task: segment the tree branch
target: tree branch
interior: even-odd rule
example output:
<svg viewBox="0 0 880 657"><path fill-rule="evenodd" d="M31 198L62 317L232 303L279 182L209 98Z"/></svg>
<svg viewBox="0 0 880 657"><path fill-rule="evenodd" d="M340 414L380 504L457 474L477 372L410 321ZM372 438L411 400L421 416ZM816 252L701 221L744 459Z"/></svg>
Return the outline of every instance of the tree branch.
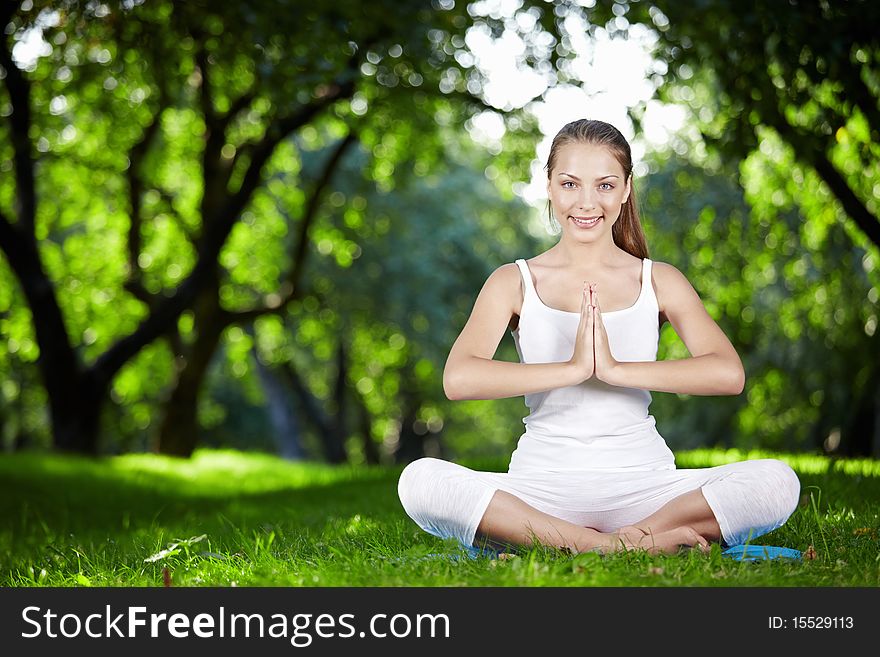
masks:
<svg viewBox="0 0 880 657"><path fill-rule="evenodd" d="M197 245L198 258L191 272L170 297L163 298L151 311L134 332L118 340L94 362L91 369L99 381L109 381L122 366L145 345L166 332L184 310L190 306L206 282L216 276L217 262L220 252L231 230L259 184L262 168L280 142L292 132L314 118L321 111L341 98L350 97L354 89L353 81L349 81L331 86L325 94L292 114L280 119L269 129L256 150L239 190L220 206L213 217L203 216L204 231Z"/></svg>
<svg viewBox="0 0 880 657"><path fill-rule="evenodd" d="M868 209L826 155L829 145L821 139L797 126L790 123L786 117L785 108L788 99L776 89L766 72L763 68L762 73L751 78L753 85L760 91L764 98L776 98L776 103L768 102L761 106L760 119L774 129L793 147L796 158L814 168L835 195L846 213L875 245L880 246L880 221ZM736 62L722 55L721 61L725 63L730 71L736 70ZM754 126L749 128L754 135Z"/></svg>
<svg viewBox="0 0 880 657"><path fill-rule="evenodd" d="M141 167L147 153L159 130L162 114L169 104L169 97L165 86L160 83L159 106L151 121L145 128L141 139L129 151L129 166L126 172L129 187L130 221L128 233L128 245L129 275L124 287L150 307L155 299L143 286L139 258L142 246L141 233L143 219L141 203L144 185Z"/></svg>
<svg viewBox="0 0 880 657"><path fill-rule="evenodd" d="M868 209L826 155L826 145L813 135L790 123L787 119L782 105L785 101L784 96L761 117L793 146L796 157L813 167L835 195L846 213L875 245L880 246L880 221ZM763 93L771 93L772 83L766 76L762 76L761 81Z"/></svg>
<svg viewBox="0 0 880 657"><path fill-rule="evenodd" d="M135 262L130 264L130 272L129 277L123 284L124 288L148 307L152 307L156 300L168 296L163 293L154 293L147 290L143 284L140 266L136 262L137 256L135 256ZM173 219L190 244L196 244L194 234L186 224L183 218L174 206L174 197L166 190L159 187L154 187L150 189L156 192L164 202L168 213Z"/></svg>
<svg viewBox="0 0 880 657"><path fill-rule="evenodd" d="M185 221L174 205L175 198L170 192L162 188L156 186L151 189L156 192L164 202L169 215L173 217L176 223L187 239L191 244L195 244L196 237L192 230L187 226Z"/></svg>
<svg viewBox="0 0 880 657"><path fill-rule="evenodd" d="M203 167L204 188L201 207L203 219L214 216L217 208L221 207L226 203L228 195L228 184L238 158L228 159L223 157L222 152L226 142L226 135L229 125L239 113L248 107L256 97L259 85L255 82L249 90L234 100L226 113L216 112L213 96L213 90L209 80L209 58L204 49L200 48L196 55L197 62L201 73L200 102L206 125L205 144L202 161Z"/></svg>
<svg viewBox="0 0 880 657"><path fill-rule="evenodd" d="M228 111L218 117L218 122L225 128L234 120L236 116L247 108L256 98L259 85L255 82L253 86L247 91L232 102Z"/></svg>
<svg viewBox="0 0 880 657"><path fill-rule="evenodd" d="M217 115L214 108L212 87L208 73L208 65L209 55L201 44L197 49L195 55L196 63L199 69L200 80L199 91L200 89L199 98L200 105L205 121L208 126L209 130L213 128L217 120ZM192 36L196 43L202 44L204 36L199 33L193 33Z"/></svg>
<svg viewBox="0 0 880 657"><path fill-rule="evenodd" d="M291 266L279 287L279 293L275 302L264 306L237 312L226 312L226 317L229 323L249 322L259 316L280 311L289 303L300 296L301 290L300 282L308 251L308 232L320 207L322 194L328 186L344 154L352 144L357 141L357 135L352 131L339 142L326 162L315 183L298 226L298 232L291 251Z"/></svg>
<svg viewBox="0 0 880 657"><path fill-rule="evenodd" d="M220 135L217 144L220 149L215 156L216 160L212 170L216 177L212 185L213 194L225 196L228 192L229 182L241 155L241 151L248 148L236 149L235 155L231 159L219 158L222 153L222 149L226 142L226 133L230 124L238 114L250 105L256 96L257 83L251 89L237 98L227 112L217 117L212 130Z"/></svg>
<svg viewBox="0 0 880 657"><path fill-rule="evenodd" d="M322 438L321 443L326 455L327 449L327 442L326 437L333 431L331 418L322 410L319 400L314 396L298 375L294 367L288 360L276 367L283 376L294 393L300 400L309 420L318 431Z"/></svg>
<svg viewBox="0 0 880 657"><path fill-rule="evenodd" d="M13 271L18 271L12 260L21 258L26 249L25 238L19 232L17 226L11 223L0 209L0 247L7 255L7 257L12 265Z"/></svg>
<svg viewBox="0 0 880 657"><path fill-rule="evenodd" d="M39 256L37 244L33 234L22 230L20 225L13 225L0 210L0 245L21 287L33 316L33 324L40 351L38 365L46 388L50 396L60 395L59 400L70 392L63 387L72 383L80 385L89 380L80 378L80 364L72 347L52 283L43 268Z"/></svg>
<svg viewBox="0 0 880 657"><path fill-rule="evenodd" d="M878 111L878 100L865 83L860 71L856 70L853 76L849 79L850 85L848 91L852 92L854 102L864 115L868 124L871 141L877 142L880 141L880 111Z"/></svg>
<svg viewBox="0 0 880 657"><path fill-rule="evenodd" d="M206 222L216 215L218 209L224 206L227 201L226 185L230 174L228 161L224 166L222 155L222 150L225 143L225 123L221 121L214 107L213 94L208 68L209 57L203 46L199 47L195 55L201 78L199 93L199 100L205 123L205 144L202 156L203 192L201 207L202 220Z"/></svg>
<svg viewBox="0 0 880 657"><path fill-rule="evenodd" d="M271 156L279 143L290 134L310 121L320 112L341 98L349 97L353 94L354 86L351 82L332 85L325 94L291 114L280 118L274 125L269 127L263 138L253 146L252 157L240 188L232 197L233 205L240 208L242 198L249 198L255 183L259 178L262 167Z"/></svg>
<svg viewBox="0 0 880 657"><path fill-rule="evenodd" d="M847 214L876 246L880 248L880 222L877 217L872 214L861 200L853 191L847 182L821 149L815 148L810 157L810 162L838 199Z"/></svg>

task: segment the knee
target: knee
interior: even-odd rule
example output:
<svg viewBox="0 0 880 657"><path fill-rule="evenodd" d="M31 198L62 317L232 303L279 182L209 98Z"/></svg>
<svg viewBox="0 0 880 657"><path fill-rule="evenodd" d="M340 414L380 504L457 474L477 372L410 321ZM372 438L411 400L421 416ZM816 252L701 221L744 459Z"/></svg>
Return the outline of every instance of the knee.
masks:
<svg viewBox="0 0 880 657"><path fill-rule="evenodd" d="M437 459L429 457L424 457L411 462L402 471L398 481L398 496L404 509L409 516L415 518L420 512L422 507L428 480L430 473L436 471L436 466L442 462Z"/></svg>
<svg viewBox="0 0 880 657"><path fill-rule="evenodd" d="M801 486L798 476L790 466L781 460L773 459L761 459L762 469L762 475L773 489L772 494L779 504L779 511L783 523L795 511L799 503Z"/></svg>

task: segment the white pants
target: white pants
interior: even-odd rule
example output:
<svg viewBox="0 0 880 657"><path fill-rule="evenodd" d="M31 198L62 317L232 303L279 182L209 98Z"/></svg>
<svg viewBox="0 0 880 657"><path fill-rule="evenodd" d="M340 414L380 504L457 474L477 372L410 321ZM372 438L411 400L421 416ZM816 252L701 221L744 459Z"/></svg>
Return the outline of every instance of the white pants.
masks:
<svg viewBox="0 0 880 657"><path fill-rule="evenodd" d="M773 459L750 460L702 469L681 469L622 472L586 471L582 472L500 473L476 471L454 463L433 458L421 458L409 464L399 478L398 493L405 511L424 531L441 538L456 538L466 549L472 549L477 528L496 490L504 490L540 511L580 526L608 532L644 519L673 499L687 492L700 489L718 521L724 546L740 544L780 527L787 521L799 503L800 483L794 471L784 462Z"/></svg>

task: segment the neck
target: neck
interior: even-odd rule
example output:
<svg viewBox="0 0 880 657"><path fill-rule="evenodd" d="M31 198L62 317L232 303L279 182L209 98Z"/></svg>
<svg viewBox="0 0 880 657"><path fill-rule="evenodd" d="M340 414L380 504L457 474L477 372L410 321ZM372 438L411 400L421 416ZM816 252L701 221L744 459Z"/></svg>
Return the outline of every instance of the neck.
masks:
<svg viewBox="0 0 880 657"><path fill-rule="evenodd" d="M621 249L614 243L610 230L601 239L589 242L579 242L569 237L564 233L554 249L558 256L563 266L581 267L585 266L610 266L619 260Z"/></svg>

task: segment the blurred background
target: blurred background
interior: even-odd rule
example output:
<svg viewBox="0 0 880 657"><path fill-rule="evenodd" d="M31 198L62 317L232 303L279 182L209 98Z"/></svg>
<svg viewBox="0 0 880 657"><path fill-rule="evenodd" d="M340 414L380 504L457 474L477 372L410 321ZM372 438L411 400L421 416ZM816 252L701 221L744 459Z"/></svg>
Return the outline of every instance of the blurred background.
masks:
<svg viewBox="0 0 880 657"><path fill-rule="evenodd" d="M651 411L670 447L756 448L880 457L880 157L880 3L671 0L640 2L496 0L351 0L47 2L3 2L0 53L0 444L3 450L56 450L92 454L154 451L186 458L199 447L224 447L334 463L403 463L425 454L453 459L504 456L515 447L527 411L522 398L449 402L442 391L445 358L488 274L499 265L536 255L556 242L546 223L543 171L551 137L568 121L585 117L613 122L630 139L636 161L635 184L652 258L681 268L743 358L748 380L742 396L711 398L653 392ZM688 351L668 323L661 334L659 358L686 358ZM509 333L495 358L518 360Z"/></svg>

